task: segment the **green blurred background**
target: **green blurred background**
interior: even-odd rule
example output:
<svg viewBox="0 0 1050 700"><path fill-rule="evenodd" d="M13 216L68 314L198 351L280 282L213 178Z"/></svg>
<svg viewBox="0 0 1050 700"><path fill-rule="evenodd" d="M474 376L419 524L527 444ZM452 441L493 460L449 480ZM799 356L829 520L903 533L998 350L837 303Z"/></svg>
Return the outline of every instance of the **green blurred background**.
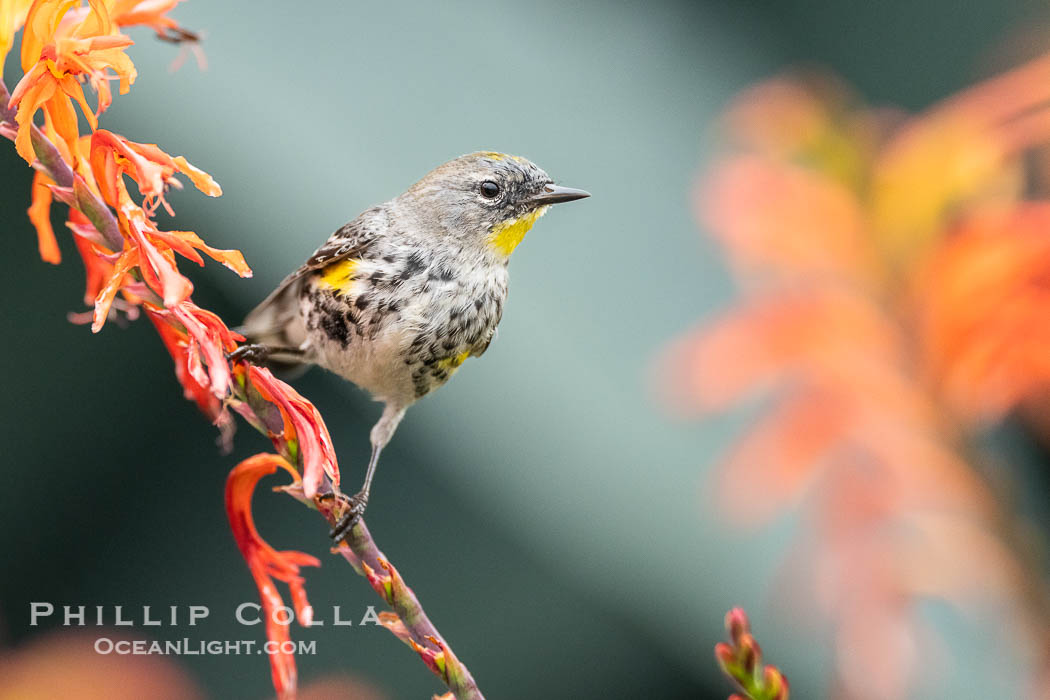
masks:
<svg viewBox="0 0 1050 700"><path fill-rule="evenodd" d="M740 421L683 422L670 419L651 391L652 366L664 345L724 304L732 292L717 251L696 231L688 191L711 145L712 120L734 92L793 63L827 65L874 101L919 108L964 86L997 62L989 52L1018 31L1043 26L1043 2L986 2L557 2L213 3L197 0L175 10L180 23L205 32L209 69L167 70L178 49L135 33L139 83L107 113L104 125L134 140L155 142L212 173L225 189L218 201L190 192L173 195L177 227L197 231L214 246L242 248L257 274L245 283L215 264L192 272L196 301L234 323L336 228L368 206L394 196L434 166L464 152L489 148L529 156L563 184L590 189L594 197L546 216L514 256L511 294L497 340L482 361L471 361L450 385L412 410L380 465L368 525L490 697L713 698L728 694L710 655L728 606L747 606L772 659L786 670L798 698L821 698L827 662L818 636L805 637L770 603L769 584L791 535L791 523L757 535L725 530L703 496L705 476ZM9 247L0 276L4 315L2 418L7 468L0 500L0 641L18 646L47 628L29 628L29 600L78 605L208 605L213 612L197 636L215 639L261 638L262 629L236 626L232 610L257 594L227 528L221 499L225 475L238 460L268 445L243 425L232 456L218 454L214 431L181 396L168 358L149 324L109 325L97 336L64 320L82 298L82 269L66 236L62 267L41 263L27 218L30 172L10 147L0 150L0 208ZM318 640L317 655L298 658L302 683L332 672L349 672L397 698L428 697L440 684L384 629L293 629L295 638ZM297 548L322 557L323 567L305 574L314 607L360 611L377 601L366 583L331 555L319 519L289 499L260 490L255 503L260 531L278 548ZM295 384L327 417L347 485L361 479L377 407L346 383L314 369ZM1006 649L971 622L941 615L954 663L968 670L953 685L922 689L922 698L1012 696ZM177 659L213 698L263 698L272 692L263 657L200 656ZM177 640L187 628L132 629L133 633Z"/></svg>

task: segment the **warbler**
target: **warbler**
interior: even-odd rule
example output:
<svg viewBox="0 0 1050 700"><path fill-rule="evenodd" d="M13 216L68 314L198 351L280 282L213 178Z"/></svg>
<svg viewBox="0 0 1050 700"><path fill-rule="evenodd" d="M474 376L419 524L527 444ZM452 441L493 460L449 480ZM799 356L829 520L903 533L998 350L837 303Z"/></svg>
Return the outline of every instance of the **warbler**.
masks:
<svg viewBox="0 0 1050 700"><path fill-rule="evenodd" d="M361 491L348 499L331 536L339 541L365 511L380 453L392 437L407 408L448 381L467 358L483 355L494 337L508 291L508 261L513 251L550 205L589 197L589 192L556 185L546 172L525 158L494 152L475 152L440 165L396 198L367 210L335 232L313 255L247 316L241 329L248 341L233 354L248 361L318 365L351 381L384 405L381 416L370 431L371 455Z"/></svg>

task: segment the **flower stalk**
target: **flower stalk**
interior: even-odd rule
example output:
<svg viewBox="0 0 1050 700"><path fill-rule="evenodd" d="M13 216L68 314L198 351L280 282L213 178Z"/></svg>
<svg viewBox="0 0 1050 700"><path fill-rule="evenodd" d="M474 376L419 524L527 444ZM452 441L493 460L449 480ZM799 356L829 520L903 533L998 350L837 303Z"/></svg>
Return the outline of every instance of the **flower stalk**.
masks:
<svg viewBox="0 0 1050 700"><path fill-rule="evenodd" d="M376 591L395 612L380 614L382 624L417 653L431 670L448 686L457 700L482 700L483 696L467 667L460 662L429 619L415 594L405 583L398 572L376 545L362 518L351 528L344 539L333 551L343 556L357 573L365 577ZM332 527L339 521L339 515L331 500L320 501L319 508Z"/></svg>
<svg viewBox="0 0 1050 700"><path fill-rule="evenodd" d="M483 696L468 668L458 658L430 620L417 597L376 544L364 521L360 519L332 551L342 556L358 574L365 578L376 592L393 611L380 613L380 622L417 653L427 666L449 689L456 700L484 700ZM306 495L304 462L307 454L325 451L325 446L318 436L320 431L310 430L309 419L297 427L287 416L288 392L295 392L264 369L239 363L233 367L234 377L231 405L251 425L272 440L276 450L286 460L297 465L304 478L279 489L317 510L332 527L338 522L342 513L337 484L333 484L326 476L314 487L317 493L312 499Z"/></svg>
<svg viewBox="0 0 1050 700"><path fill-rule="evenodd" d="M179 256L204 265L202 253L247 278L252 273L239 251L213 249L191 231L161 231L153 214L161 207L174 214L165 197L180 173L207 196L220 196L221 190L212 178L180 156L172 157L153 144L137 143L98 127L98 117L111 103L110 79L119 78L122 95L138 75L125 50L134 42L120 31L134 25L151 27L163 40L196 42L197 38L166 15L179 1L125 0L85 5L75 0L0 0L0 69L17 31L24 28L21 55L24 75L12 94L0 79L0 135L14 142L19 155L37 171L29 214L39 236L42 259L57 264L61 257L49 219L54 199L70 207L67 224L87 271L86 301L93 304L92 331L97 333L118 309L134 319L143 309L175 362L175 375L185 393L218 426L227 444L234 430L230 408L271 440L277 453L257 455L236 466L226 482L226 509L235 540L258 587L264 610L275 611L284 606L273 580L287 583L299 621L309 626L312 616L299 567L320 565L316 559L300 552L277 552L261 538L251 514L251 497L259 480L282 469L292 477L292 484L281 489L335 522L340 514L339 470L330 435L316 407L267 370L227 359L242 338L214 314L192 303L193 285L176 266ZM483 698L472 677L430 621L413 592L379 550L363 522L358 522L335 551L348 560L394 610L382 614L383 625L413 648L458 700ZM281 700L295 698L297 682L294 658L290 653L269 655L274 686ZM277 642L289 640L289 625L267 621L267 636ZM91 111L82 93L86 83L98 94L97 108ZM92 132L81 136L74 104L78 105ZM125 179L134 180L142 197L141 205L132 198ZM44 115L41 127L32 122L35 114Z"/></svg>

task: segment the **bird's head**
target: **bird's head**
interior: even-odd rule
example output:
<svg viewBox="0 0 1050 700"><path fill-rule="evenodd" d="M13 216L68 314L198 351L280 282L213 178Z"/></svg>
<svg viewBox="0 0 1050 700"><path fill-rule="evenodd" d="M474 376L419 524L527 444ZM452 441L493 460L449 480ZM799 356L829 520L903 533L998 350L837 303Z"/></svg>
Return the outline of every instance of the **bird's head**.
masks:
<svg viewBox="0 0 1050 700"><path fill-rule="evenodd" d="M522 240L535 221L553 204L572 201L590 196L586 191L556 185L546 172L527 159L495 152L477 152L459 157L436 168L409 189L402 197L425 226L463 239L467 245L479 245L496 256L506 258Z"/></svg>

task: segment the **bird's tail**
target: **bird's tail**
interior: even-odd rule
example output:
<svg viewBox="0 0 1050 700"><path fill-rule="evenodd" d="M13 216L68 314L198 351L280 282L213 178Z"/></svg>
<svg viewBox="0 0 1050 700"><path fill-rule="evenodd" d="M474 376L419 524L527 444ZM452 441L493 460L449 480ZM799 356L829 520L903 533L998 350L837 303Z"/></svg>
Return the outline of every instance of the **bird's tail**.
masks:
<svg viewBox="0 0 1050 700"><path fill-rule="evenodd" d="M247 343L264 345L273 348L298 348L306 341L306 330L299 308L299 303L302 281L294 279L291 283L282 285L247 315L242 325L234 330L245 336ZM303 371L309 364L308 358L276 352L267 358L266 365L275 371L284 374L298 370Z"/></svg>

